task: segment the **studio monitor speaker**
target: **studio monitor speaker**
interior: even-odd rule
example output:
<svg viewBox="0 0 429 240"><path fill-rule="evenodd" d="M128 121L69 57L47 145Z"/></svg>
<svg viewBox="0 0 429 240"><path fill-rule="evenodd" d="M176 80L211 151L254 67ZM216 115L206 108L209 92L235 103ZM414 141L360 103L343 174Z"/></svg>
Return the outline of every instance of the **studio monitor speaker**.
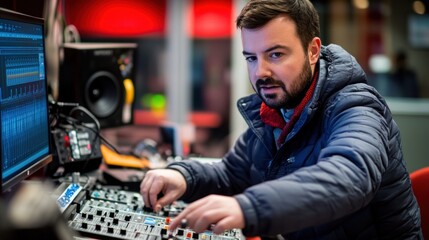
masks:
<svg viewBox="0 0 429 240"><path fill-rule="evenodd" d="M132 108L134 97L134 56L137 45L134 43L67 43L62 46L62 60L60 66L60 76L58 86L58 97L57 101L77 103L86 108L99 120L101 128L120 126L132 123Z"/></svg>

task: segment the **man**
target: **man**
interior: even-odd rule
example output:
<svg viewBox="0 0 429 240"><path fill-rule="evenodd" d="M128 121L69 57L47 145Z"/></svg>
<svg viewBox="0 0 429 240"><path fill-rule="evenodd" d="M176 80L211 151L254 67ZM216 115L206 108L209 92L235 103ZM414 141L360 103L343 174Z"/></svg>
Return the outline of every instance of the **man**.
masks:
<svg viewBox="0 0 429 240"><path fill-rule="evenodd" d="M227 229L240 228L246 236L259 236L266 237L281 236L286 239L417 239L421 238L419 209L413 194L400 147L399 131L383 98L371 87L367 85L365 73L353 57L337 45L322 46L319 36L319 22L317 12L308 0L250 0L238 16L237 26L241 31L243 54L246 60L251 83L256 93L238 100L238 107L249 126L220 163L206 164L190 161L184 161L171 164L166 169L149 171L141 184L141 192L146 205L157 210L177 199L193 202L170 225L171 232L185 220L188 226L199 233L210 227L217 234Z"/></svg>
<svg viewBox="0 0 429 240"><path fill-rule="evenodd" d="M387 85L390 97L398 97L415 98L419 98L419 86L418 82L417 75L413 70L408 67L407 58L407 53L404 51L399 51L395 53L393 64L394 62L394 69L390 76L391 80Z"/></svg>

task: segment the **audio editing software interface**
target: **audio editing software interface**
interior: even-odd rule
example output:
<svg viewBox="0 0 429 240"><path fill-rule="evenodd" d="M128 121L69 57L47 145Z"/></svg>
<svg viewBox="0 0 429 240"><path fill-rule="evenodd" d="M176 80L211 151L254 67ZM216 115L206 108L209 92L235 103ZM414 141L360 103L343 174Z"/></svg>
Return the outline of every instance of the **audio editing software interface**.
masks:
<svg viewBox="0 0 429 240"><path fill-rule="evenodd" d="M7 19L0 19L0 91L1 109L0 113L1 119L1 136L2 142L1 151L3 162L2 169L3 181L7 180L22 169L35 161L49 152L48 119L47 101L46 97L43 28L39 25L9 20Z"/></svg>
<svg viewBox="0 0 429 240"><path fill-rule="evenodd" d="M93 188L77 183L73 183L67 184L63 183L63 187L58 193L57 202L70 227L75 230L83 236L92 238L103 239L131 239L154 240L180 239L197 240L240 240L244 239L240 230L236 229L226 231L222 234L216 235L212 231L208 230L202 233L197 233L183 226L179 227L173 233L167 233L168 226L172 219L180 213L187 205L183 202L178 201L168 206L165 206L160 212L156 213L144 206L143 199L140 193L120 189L119 187L98 185L94 184Z"/></svg>

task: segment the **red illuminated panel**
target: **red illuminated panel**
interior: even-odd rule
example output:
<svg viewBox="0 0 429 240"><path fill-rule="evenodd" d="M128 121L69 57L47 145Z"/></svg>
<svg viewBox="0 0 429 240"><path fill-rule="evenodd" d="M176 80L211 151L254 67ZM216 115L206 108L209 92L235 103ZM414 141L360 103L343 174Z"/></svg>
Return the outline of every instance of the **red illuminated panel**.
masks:
<svg viewBox="0 0 429 240"><path fill-rule="evenodd" d="M145 35L165 35L165 30L166 0L118 0L67 0L65 4L65 16L68 24L74 24L81 35L86 36L130 37L135 37Z"/></svg>
<svg viewBox="0 0 429 240"><path fill-rule="evenodd" d="M231 37L234 27L233 15L232 0L194 0L192 6L191 4L190 17L188 23L189 28L191 35L195 38L226 38Z"/></svg>
<svg viewBox="0 0 429 240"><path fill-rule="evenodd" d="M75 25L79 32L83 36L116 37L136 37L148 35L164 36L166 32L166 0L65 0L65 16L67 23ZM234 27L232 0L194 0L190 6L187 19L187 28L190 35L195 38L226 38L231 37Z"/></svg>

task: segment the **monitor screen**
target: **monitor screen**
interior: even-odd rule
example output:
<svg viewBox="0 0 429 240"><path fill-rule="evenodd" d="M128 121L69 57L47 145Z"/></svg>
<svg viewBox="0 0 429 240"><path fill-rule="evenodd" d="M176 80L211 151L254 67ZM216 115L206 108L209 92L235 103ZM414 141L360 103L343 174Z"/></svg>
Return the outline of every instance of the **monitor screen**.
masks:
<svg viewBox="0 0 429 240"><path fill-rule="evenodd" d="M51 160L48 102L47 80L45 70L44 25L43 19L36 18L0 8L0 88L1 150L1 184L3 193L44 166L48 164Z"/></svg>

